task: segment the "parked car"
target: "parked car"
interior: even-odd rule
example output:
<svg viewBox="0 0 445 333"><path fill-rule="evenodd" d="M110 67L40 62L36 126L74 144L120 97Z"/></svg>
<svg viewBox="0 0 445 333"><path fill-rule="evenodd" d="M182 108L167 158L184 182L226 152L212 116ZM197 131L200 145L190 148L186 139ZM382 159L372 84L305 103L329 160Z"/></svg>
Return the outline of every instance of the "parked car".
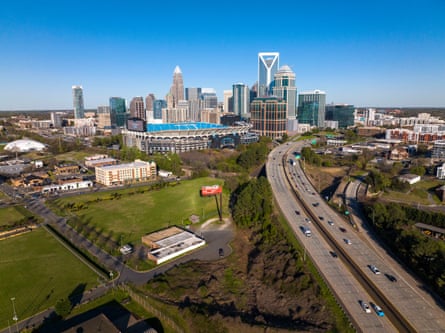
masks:
<svg viewBox="0 0 445 333"><path fill-rule="evenodd" d="M220 257L224 257L224 250L221 248L219 248L218 252Z"/></svg>
<svg viewBox="0 0 445 333"><path fill-rule="evenodd" d="M127 244L123 246L118 250L124 255L129 254L133 252L133 247L129 244Z"/></svg>

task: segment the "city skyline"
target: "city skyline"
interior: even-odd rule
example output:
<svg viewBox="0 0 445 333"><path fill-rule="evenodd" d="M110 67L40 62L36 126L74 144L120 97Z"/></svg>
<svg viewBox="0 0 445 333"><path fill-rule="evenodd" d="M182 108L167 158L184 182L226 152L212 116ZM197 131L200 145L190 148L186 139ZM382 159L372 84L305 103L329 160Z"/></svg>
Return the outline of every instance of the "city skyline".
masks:
<svg viewBox="0 0 445 333"><path fill-rule="evenodd" d="M319 89L326 92L326 103L348 103L356 106L395 107L445 107L445 59L445 27L441 15L445 9L445 4L439 0L426 0L420 7L417 1L402 1L344 4L320 0L315 11L310 3L285 2L279 5L287 10L268 11L268 21L276 19L277 23L258 28L257 19L263 16L265 8L260 0L254 5L228 1L212 15L201 15L209 7L197 5L193 11L183 2L167 8L163 4L132 1L124 3L116 1L90 3L73 14L72 8L51 0L40 3L25 1L4 3L0 16L0 43L6 46L0 56L0 110L55 109L72 109L72 85L83 85L84 109L94 109L101 105L107 105L110 96L120 96L129 102L133 97L154 94L157 99L164 99L170 90L172 74L177 65L181 68L185 87L210 87L216 89L218 101L222 102L224 90L230 90L233 84L242 81L251 88L258 78L258 52L280 52L280 66L288 65L296 75L297 92ZM120 20L109 20L116 15Z"/></svg>

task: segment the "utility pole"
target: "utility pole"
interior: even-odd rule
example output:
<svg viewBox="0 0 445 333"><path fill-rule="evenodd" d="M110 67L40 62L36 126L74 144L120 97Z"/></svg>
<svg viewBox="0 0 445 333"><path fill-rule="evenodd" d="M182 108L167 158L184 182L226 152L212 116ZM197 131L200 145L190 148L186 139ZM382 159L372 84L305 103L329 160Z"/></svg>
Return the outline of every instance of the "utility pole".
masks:
<svg viewBox="0 0 445 333"><path fill-rule="evenodd" d="M18 325L18 317L16 313L15 304L15 297L12 297L11 300L13 307L13 320L15 321L16 325L16 331L17 333L19 332Z"/></svg>

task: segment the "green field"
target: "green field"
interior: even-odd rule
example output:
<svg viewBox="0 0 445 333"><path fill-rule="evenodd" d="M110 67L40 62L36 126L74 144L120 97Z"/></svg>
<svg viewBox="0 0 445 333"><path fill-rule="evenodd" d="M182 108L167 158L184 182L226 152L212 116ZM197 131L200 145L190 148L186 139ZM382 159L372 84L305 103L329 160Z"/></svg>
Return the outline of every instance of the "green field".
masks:
<svg viewBox="0 0 445 333"><path fill-rule="evenodd" d="M200 197L200 187L204 185L222 184L222 180L211 178L201 178L187 181L183 181L173 186L168 186L159 190L153 190L140 193L143 188L133 188L108 192L99 192L75 197L63 198L56 200L55 204L60 207L70 203L84 207L71 213L78 216L85 222L101 233L108 235L112 234L114 238L122 236L125 242L139 243L142 235L172 225L188 224L188 218L193 214L200 216L201 221L218 216L217 211L215 197ZM228 213L228 196L223 193L223 212Z"/></svg>
<svg viewBox="0 0 445 333"><path fill-rule="evenodd" d="M75 290L83 289L87 290L97 284L97 275L75 257L43 229L36 229L35 231L12 238L0 241L0 328L8 327L8 321L12 324L13 311L11 298L15 296L15 305L18 318L22 320L54 305L61 298L67 297Z"/></svg>
<svg viewBox="0 0 445 333"><path fill-rule="evenodd" d="M27 216L24 214L23 208L22 208L18 206L12 206L14 207L10 207L0 208L0 226L5 225L11 225L22 220L22 219Z"/></svg>

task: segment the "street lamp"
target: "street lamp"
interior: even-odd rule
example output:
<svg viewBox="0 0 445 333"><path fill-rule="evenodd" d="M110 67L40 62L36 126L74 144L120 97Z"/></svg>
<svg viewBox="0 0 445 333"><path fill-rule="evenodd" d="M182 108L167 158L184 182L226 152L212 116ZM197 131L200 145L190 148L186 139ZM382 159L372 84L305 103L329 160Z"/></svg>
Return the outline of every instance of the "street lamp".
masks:
<svg viewBox="0 0 445 333"><path fill-rule="evenodd" d="M16 329L17 333L19 332L18 325L18 317L16 313L15 304L15 297L12 297L11 300L13 307L13 318L11 318L15 321L16 325Z"/></svg>

